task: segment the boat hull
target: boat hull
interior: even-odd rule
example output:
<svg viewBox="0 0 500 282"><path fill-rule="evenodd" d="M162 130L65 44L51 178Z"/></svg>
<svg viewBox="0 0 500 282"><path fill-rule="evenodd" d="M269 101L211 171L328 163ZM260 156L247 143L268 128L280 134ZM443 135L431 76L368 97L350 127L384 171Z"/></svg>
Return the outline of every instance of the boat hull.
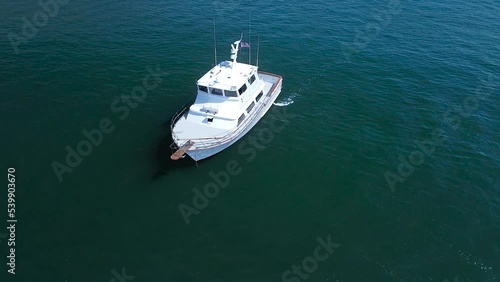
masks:
<svg viewBox="0 0 500 282"><path fill-rule="evenodd" d="M199 161L214 155L222 151L235 143L248 133L261 119L268 111L271 107L281 92L282 82L281 77L270 74L265 73L261 73L261 77L262 75L265 81L266 77L274 79L278 78L275 86L272 87L266 95L262 102L266 104L255 114L253 118L240 133L230 140L226 142L216 146L209 148L195 148L187 151L186 154L194 160ZM183 144L177 144L177 146L181 146Z"/></svg>

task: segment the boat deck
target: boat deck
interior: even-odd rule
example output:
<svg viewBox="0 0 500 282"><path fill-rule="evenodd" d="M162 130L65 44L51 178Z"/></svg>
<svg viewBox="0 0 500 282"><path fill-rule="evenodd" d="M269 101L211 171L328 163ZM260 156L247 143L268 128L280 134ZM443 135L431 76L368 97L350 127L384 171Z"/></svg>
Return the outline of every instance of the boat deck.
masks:
<svg viewBox="0 0 500 282"><path fill-rule="evenodd" d="M173 133L179 137L179 140L187 140L203 138L211 137L221 135L227 132L227 129L208 126L205 123L193 122L187 119L183 115L177 122L174 128Z"/></svg>

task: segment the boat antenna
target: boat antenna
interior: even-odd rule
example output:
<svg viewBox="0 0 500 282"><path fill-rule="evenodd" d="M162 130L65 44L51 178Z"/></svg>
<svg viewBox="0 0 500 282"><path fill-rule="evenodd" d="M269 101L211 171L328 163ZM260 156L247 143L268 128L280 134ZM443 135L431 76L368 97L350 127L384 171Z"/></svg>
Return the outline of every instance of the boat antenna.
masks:
<svg viewBox="0 0 500 282"><path fill-rule="evenodd" d="M257 58L256 65L258 68L259 62L259 57L260 41L260 36L258 36L258 40L257 51Z"/></svg>
<svg viewBox="0 0 500 282"><path fill-rule="evenodd" d="M237 58L240 45L241 41L243 37L243 33L242 32L240 39L236 41L232 44L231 45L231 58L233 61L233 63L231 67L233 69L236 64L236 60Z"/></svg>
<svg viewBox="0 0 500 282"><path fill-rule="evenodd" d="M251 65L251 11L249 10L249 37L248 41L249 45L249 65Z"/></svg>
<svg viewBox="0 0 500 282"><path fill-rule="evenodd" d="M214 29L213 33L214 39L214 61L216 67L217 65L217 51L216 34L216 29L215 18L213 18L213 25Z"/></svg>

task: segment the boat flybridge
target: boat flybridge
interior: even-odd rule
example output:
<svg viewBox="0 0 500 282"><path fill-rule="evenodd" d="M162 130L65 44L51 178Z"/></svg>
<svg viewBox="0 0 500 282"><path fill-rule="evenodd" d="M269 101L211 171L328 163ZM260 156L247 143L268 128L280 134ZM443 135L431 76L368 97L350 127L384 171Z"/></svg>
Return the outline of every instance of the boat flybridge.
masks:
<svg viewBox="0 0 500 282"><path fill-rule="evenodd" d="M231 44L231 61L224 61L215 66L197 81L197 95L194 103L179 110L174 116L171 122L171 129L173 141L171 148L176 151L171 155L171 160L177 160L188 155L196 161L204 159L218 153L233 144L246 134L266 113L281 92L282 76L259 71L257 66L237 62L239 48L244 46L240 39Z"/></svg>

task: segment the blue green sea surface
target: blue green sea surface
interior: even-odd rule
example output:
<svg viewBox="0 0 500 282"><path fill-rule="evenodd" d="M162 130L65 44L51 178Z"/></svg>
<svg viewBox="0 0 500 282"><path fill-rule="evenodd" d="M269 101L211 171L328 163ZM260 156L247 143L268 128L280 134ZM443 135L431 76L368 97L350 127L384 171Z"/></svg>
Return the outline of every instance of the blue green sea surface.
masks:
<svg viewBox="0 0 500 282"><path fill-rule="evenodd" d="M254 1L84 0L25 0L0 2L0 154L4 180L0 187L0 281L93 282L184 282L469 281L500 281L500 2L492 0L471 1L453 0ZM170 118L196 93L196 81L214 65L213 22L215 18L218 61L229 59L230 45L242 35L252 48L241 50L239 61L256 63L259 44L259 70L283 75L283 89L274 106L246 136L222 153L197 163L186 158L179 162L170 161ZM8 195L8 168L15 168L15 193ZM15 199L15 212L8 212L8 199ZM13 246L15 251L15 265L10 264ZM8 228L16 218L14 234Z"/></svg>

